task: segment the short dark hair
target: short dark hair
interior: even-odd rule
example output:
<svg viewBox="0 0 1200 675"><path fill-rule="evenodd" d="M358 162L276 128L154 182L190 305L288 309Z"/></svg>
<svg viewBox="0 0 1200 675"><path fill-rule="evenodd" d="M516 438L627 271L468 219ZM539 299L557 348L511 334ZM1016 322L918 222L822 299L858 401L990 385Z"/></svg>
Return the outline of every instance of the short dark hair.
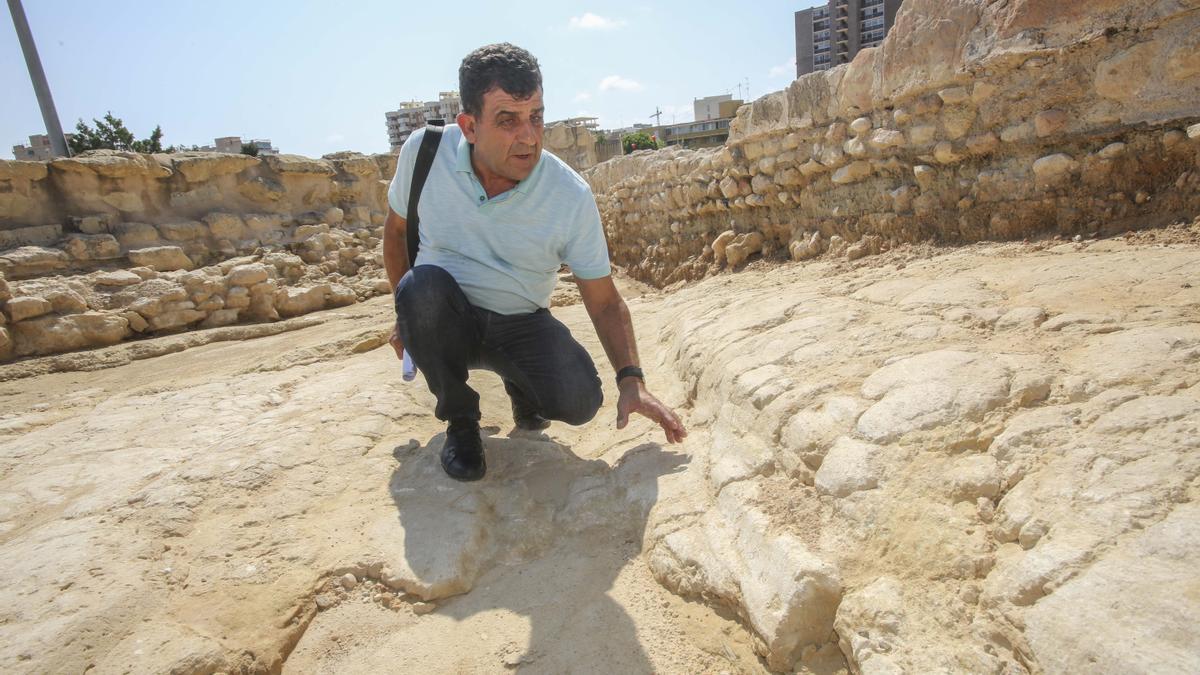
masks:
<svg viewBox="0 0 1200 675"><path fill-rule="evenodd" d="M463 59L459 69L459 88L464 113L478 115L482 112L483 98L486 93L497 87L517 99L525 99L534 95L542 86L542 75L536 58L529 51L508 43L498 43L484 46L474 50Z"/></svg>

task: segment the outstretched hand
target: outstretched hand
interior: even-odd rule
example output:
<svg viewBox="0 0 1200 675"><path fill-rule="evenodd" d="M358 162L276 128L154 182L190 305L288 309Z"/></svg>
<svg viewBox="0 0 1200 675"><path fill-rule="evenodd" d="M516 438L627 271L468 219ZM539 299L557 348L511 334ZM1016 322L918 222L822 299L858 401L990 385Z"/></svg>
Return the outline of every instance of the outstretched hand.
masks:
<svg viewBox="0 0 1200 675"><path fill-rule="evenodd" d="M634 377L626 377L619 385L620 393L617 406L617 428L622 429L628 425L630 413L638 413L655 421L663 428L669 443L680 442L687 436L687 432L676 413L651 394L640 380Z"/></svg>

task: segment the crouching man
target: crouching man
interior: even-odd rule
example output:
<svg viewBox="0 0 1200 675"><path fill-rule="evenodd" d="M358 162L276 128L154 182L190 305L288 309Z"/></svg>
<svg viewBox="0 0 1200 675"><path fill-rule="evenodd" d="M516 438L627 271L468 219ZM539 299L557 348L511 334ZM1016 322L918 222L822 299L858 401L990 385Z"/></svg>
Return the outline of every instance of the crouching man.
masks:
<svg viewBox="0 0 1200 675"><path fill-rule="evenodd" d="M405 219L416 158L425 130L414 132L402 147L391 186L383 246L386 269L395 292L396 324L390 341L399 357L406 348L436 398L435 416L449 424L440 459L447 474L458 480L480 480L487 469L479 429L479 396L467 383L469 369L485 369L499 374L512 403L512 416L518 429L544 429L553 419L577 426L591 421L603 401L600 378L589 354L547 309L561 263L570 265L589 316L615 372L619 390L617 428L624 428L631 413L643 414L661 425L670 443L682 440L687 433L676 414L645 389L629 312L611 277L607 247L595 201L587 183L559 158L543 150L543 94L540 67L531 53L507 43L485 46L467 54L458 71L463 112L445 129L418 203L419 241L415 266L409 269Z"/></svg>

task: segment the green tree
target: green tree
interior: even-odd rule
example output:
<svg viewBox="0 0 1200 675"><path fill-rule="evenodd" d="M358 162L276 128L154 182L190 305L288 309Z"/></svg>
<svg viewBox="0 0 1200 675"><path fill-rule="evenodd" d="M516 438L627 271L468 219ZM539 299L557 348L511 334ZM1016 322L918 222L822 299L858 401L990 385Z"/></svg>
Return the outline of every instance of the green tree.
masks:
<svg viewBox="0 0 1200 675"><path fill-rule="evenodd" d="M256 145L247 143L243 143L241 147L241 154L257 157L259 153L259 149Z"/></svg>
<svg viewBox="0 0 1200 675"><path fill-rule="evenodd" d="M637 150L650 149L658 149L660 146L657 141L644 131L638 131L638 132L627 134L622 137L622 143L624 154L629 154Z"/></svg>
<svg viewBox="0 0 1200 675"><path fill-rule="evenodd" d="M71 154L77 154L86 150L103 149L148 153L164 151L161 142L163 135L162 127L157 125L148 139L136 140L132 132L126 128L122 120L113 116L110 110L102 120L93 118L95 129L90 127L80 119L76 126L76 132L70 140Z"/></svg>

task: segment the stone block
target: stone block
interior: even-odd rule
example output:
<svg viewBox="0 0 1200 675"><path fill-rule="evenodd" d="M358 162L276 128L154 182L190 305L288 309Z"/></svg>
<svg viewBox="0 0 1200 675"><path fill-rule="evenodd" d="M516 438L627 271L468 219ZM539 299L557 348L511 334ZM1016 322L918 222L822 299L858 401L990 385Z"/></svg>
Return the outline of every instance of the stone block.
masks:
<svg viewBox="0 0 1200 675"><path fill-rule="evenodd" d="M20 296L9 299L5 306L8 317L12 322L18 322L47 314L53 310L52 304L44 298L35 296Z"/></svg>
<svg viewBox="0 0 1200 675"><path fill-rule="evenodd" d="M206 238L209 234L209 230L204 223L197 221L179 221L160 224L157 227L163 238L172 241L189 241Z"/></svg>
<svg viewBox="0 0 1200 675"><path fill-rule="evenodd" d="M68 257L66 253L58 249L33 246L23 246L18 248L0 252L0 272L4 273L8 278L16 279L37 276L43 276L66 268L68 264Z"/></svg>
<svg viewBox="0 0 1200 675"><path fill-rule="evenodd" d="M131 250L128 254L129 259L136 265L147 267L157 271L190 270L195 266L179 246L160 246Z"/></svg>
<svg viewBox="0 0 1200 675"><path fill-rule="evenodd" d="M15 339L15 356L47 355L92 347L116 344L129 334L129 323L122 315L106 312L87 312L60 317L51 316L15 323L12 328Z"/></svg>
<svg viewBox="0 0 1200 675"><path fill-rule="evenodd" d="M144 223L129 222L127 223L118 223L112 227L113 233L120 244L126 248L140 248L152 245L159 242L160 238L158 230L152 225Z"/></svg>

